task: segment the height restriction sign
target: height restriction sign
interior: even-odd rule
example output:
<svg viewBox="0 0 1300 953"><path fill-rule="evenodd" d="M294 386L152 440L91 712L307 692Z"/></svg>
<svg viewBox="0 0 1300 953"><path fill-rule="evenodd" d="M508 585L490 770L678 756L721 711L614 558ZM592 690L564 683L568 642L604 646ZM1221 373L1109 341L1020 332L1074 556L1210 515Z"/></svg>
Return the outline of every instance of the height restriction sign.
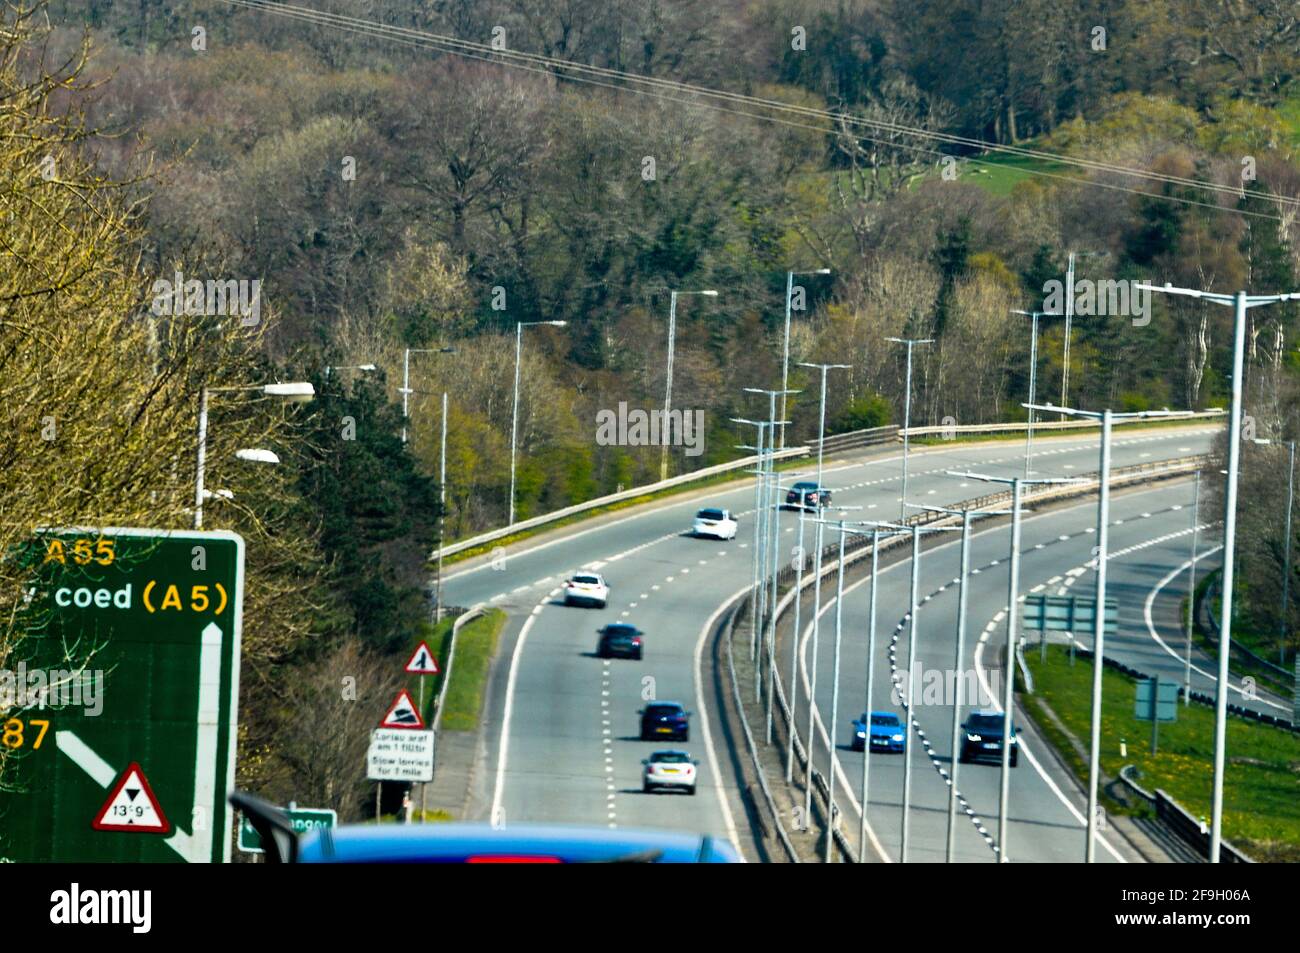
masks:
<svg viewBox="0 0 1300 953"><path fill-rule="evenodd" d="M21 608L18 643L0 672L0 861L219 862L230 860L232 813L226 800L234 779L244 560L244 541L233 533L108 528L42 530L10 557L29 571L27 598Z"/></svg>

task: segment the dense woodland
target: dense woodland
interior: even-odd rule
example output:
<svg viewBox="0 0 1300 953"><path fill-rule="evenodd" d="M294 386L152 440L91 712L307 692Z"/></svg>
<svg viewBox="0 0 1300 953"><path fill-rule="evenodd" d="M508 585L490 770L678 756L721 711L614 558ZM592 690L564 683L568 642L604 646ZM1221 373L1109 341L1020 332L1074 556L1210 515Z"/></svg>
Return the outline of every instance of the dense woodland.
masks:
<svg viewBox="0 0 1300 953"><path fill-rule="evenodd" d="M705 454L672 453L674 472L733 458L752 436L727 420L767 410L745 387L779 387L786 270L832 269L830 277L800 276L791 360L852 363L831 377L827 419L837 432L901 419L904 362L890 335L937 339L917 352L913 422L1021 420L1028 376L1028 320L1011 309L1043 309L1044 287L1077 251L1079 279L1145 279L1223 292L1300 290L1300 11L1292 2L885 0L725 3L612 0L310 0L305 7L487 44L499 29L509 48L851 116L782 122L763 110L723 109L685 94L644 96L609 78L598 84L291 18L214 0L54 0L31 11L5 3L0 52L0 98L0 198L31 247L7 246L0 274L0 487L11 541L38 523L121 520L185 526L194 402L199 379L314 381L319 399L291 412L235 399L214 408L213 430L233 447L249 430L266 434L289 464L271 476L215 465L239 502L209 517L251 538L244 780L274 794L304 757L281 732L294 671L336 671L340 658L400 650L428 616L426 555L437 539L437 452L441 393L449 392L446 536L460 538L505 522L516 322L566 320L567 328L525 328L519 425L519 519L658 477L658 449L597 445L598 410L662 405L669 289L720 291L679 300L673 405L705 410ZM1224 406L1231 311L1157 295L1149 325L1121 316L1078 316L1071 348L1071 403L1122 410ZM1295 437L1297 306L1251 312L1247 407L1260 437ZM190 320L144 321L153 281L181 270L188 276L261 281L261 324L235 332ZM1254 579L1279 578L1282 544L1276 520L1258 519L1244 535ZM55 401L99 424L70 436L59 460L40 442L41 408ZM1062 322L1044 317L1039 348L1040 396L1060 393ZM794 370L793 438L816 436L817 407L812 376ZM402 356L404 348L455 348L455 353L412 355L410 443L401 443ZM1285 469L1259 464L1247 499L1285 500ZM1277 625L1278 600L1265 582L1246 608L1262 630ZM41 216L78 223L95 237L59 248ZM1095 163L1091 168L991 151L986 145L1017 145ZM76 173L37 179L30 170L53 148ZM349 790L295 793L353 810ZM92 513L109 488L134 503ZM58 339L58 353L32 346L30 328ZM92 353L109 369L90 377L75 361ZM23 192L60 195L56 207Z"/></svg>

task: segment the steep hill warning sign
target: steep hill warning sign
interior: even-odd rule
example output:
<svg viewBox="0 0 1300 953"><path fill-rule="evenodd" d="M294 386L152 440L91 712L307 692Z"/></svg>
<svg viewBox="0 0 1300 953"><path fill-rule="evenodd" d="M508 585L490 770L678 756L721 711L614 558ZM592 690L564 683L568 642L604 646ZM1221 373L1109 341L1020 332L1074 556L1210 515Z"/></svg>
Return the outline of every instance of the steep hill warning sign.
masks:
<svg viewBox="0 0 1300 953"><path fill-rule="evenodd" d="M95 830L143 833L169 833L170 825L139 764L133 761L124 772L96 816L92 825Z"/></svg>

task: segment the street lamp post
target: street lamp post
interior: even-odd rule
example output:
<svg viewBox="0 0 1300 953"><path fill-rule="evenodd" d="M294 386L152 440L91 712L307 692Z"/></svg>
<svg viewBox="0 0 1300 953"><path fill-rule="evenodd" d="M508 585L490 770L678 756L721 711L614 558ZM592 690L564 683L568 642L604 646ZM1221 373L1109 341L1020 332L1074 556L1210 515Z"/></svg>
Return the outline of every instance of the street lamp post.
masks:
<svg viewBox="0 0 1300 953"><path fill-rule="evenodd" d="M782 391L788 393L788 378L790 347L793 280L795 275L828 275L832 272L828 267L812 271L788 271L786 289L783 355L782 372ZM783 421L787 418L787 405L786 396L782 395L781 417ZM780 431L780 449L785 449L785 425L783 424Z"/></svg>
<svg viewBox="0 0 1300 953"><path fill-rule="evenodd" d="M757 458L756 468L752 472L755 476L754 538L752 544L752 577L750 603L751 641L751 659L757 658L760 607L759 606L761 569L765 564L760 551L763 543L762 523L764 515L764 472L763 467L764 437L768 423L764 421L741 418L731 418L732 422L751 425L757 427L757 446L738 445L737 449L754 451Z"/></svg>
<svg viewBox="0 0 1300 953"><path fill-rule="evenodd" d="M717 297L718 291L710 289L698 291L683 291L671 290L670 295L670 309L666 365L666 389L661 438L662 447L661 454L660 481L667 479L668 457L668 446L667 433L669 426L672 396L676 325L676 305L678 296L694 294L704 296Z"/></svg>
<svg viewBox="0 0 1300 953"><path fill-rule="evenodd" d="M400 391L403 398L403 416L402 443L406 443L408 438L407 429L409 418L409 395L414 392L410 387L410 354L415 353L455 353L455 348L445 347L441 348L408 348L404 349L403 374L403 385Z"/></svg>
<svg viewBox="0 0 1300 953"><path fill-rule="evenodd" d="M779 594L778 583L780 564L780 536L781 492L784 488L774 472L769 474L773 488L773 502L769 505L774 515L775 525L771 550L772 560L772 591L770 602L767 643L768 653L768 691L766 707L766 721L765 740L769 745L772 739L776 682L776 608ZM802 534L803 511L800 507L800 528L799 571L801 579L803 532ZM796 603L794 634L796 643L798 638L799 594L796 587L795 599ZM792 478L804 476L800 471L785 475Z"/></svg>
<svg viewBox="0 0 1300 953"><path fill-rule="evenodd" d="M1243 386L1246 316L1247 309L1300 298L1300 293L1265 295L1249 295L1242 291L1229 295L1173 287L1170 283L1160 287L1148 284L1137 284L1136 289L1186 296L1234 308L1232 394L1230 415L1223 543L1224 558L1220 612L1221 616L1218 675L1216 684L1214 778L1212 799L1209 861L1216 864L1220 859L1229 670L1234 574L1234 558L1237 500L1240 466L1241 423L1243 407Z"/></svg>
<svg viewBox="0 0 1300 953"><path fill-rule="evenodd" d="M1032 321L1031 332L1030 366L1029 381L1028 403L1032 405L1035 401L1037 357L1038 319L1044 312L1013 309L1012 313L1030 316ZM1025 453L1025 478L1031 476L1031 467L1033 427L1035 420L1035 410L1029 409L1027 416L1026 442Z"/></svg>
<svg viewBox="0 0 1300 953"><path fill-rule="evenodd" d="M1190 705L1192 640L1196 609L1196 571L1201 471L1198 469L1195 473L1194 491L1191 526L1191 557L1189 565L1189 601L1186 625L1184 687L1184 706Z"/></svg>
<svg viewBox="0 0 1300 953"><path fill-rule="evenodd" d="M310 382L292 382L257 385L242 385L211 387L203 384L200 393L200 404L197 427L195 502L193 524L195 530L202 529L203 503L207 494L204 486L206 466L206 451L209 401L211 393L260 391L267 396L279 397L292 402L306 402L311 400L316 392ZM236 453L239 458L255 462L279 462L274 454L264 450L241 450Z"/></svg>
<svg viewBox="0 0 1300 953"><path fill-rule="evenodd" d="M1002 706L1004 715L997 848L999 862L1008 862L1007 837L1009 813L1010 748L1013 726L1016 632L1019 609L1019 576L1022 509L1021 502L1023 486L1029 485L1075 483L1079 480L1050 478L1027 480L1019 476L1011 478L960 471L948 471L948 475L1011 486L1011 512L1012 516L1008 594L1006 651L1004 663L1004 696Z"/></svg>
<svg viewBox="0 0 1300 953"><path fill-rule="evenodd" d="M890 337L886 341L905 344L907 348L907 364L905 394L905 409L903 429L904 444L902 466L902 488L900 500L900 519L906 519L909 450L910 438L910 411L912 387L912 353L914 345L933 343L933 339L906 339Z"/></svg>
<svg viewBox="0 0 1300 953"><path fill-rule="evenodd" d="M786 420L776 420L776 399L779 395L784 402L787 393L797 393L797 391L769 390L758 388L744 388L747 393L766 394L769 398L767 473L759 479L764 480L763 504L765 525L765 555L771 556L771 591L770 600L766 595L766 583L764 583L764 594L759 602L768 608L769 694L766 737L770 744L772 724L771 697L775 675L775 609L778 597L778 574L780 539L780 504L779 495L773 499L768 483L779 491L779 482L775 478L775 428L779 425L784 428ZM761 674L756 680L756 691L761 685ZM771 535L770 545L766 543L767 532ZM768 563L764 562L764 573Z"/></svg>
<svg viewBox="0 0 1300 953"><path fill-rule="evenodd" d="M813 753L815 742L815 696L819 634L821 577L822 573L823 524L821 518L824 510L822 489L827 391L827 376L830 369L845 369L852 365L830 364L816 364L801 361L799 366L821 370L816 505L817 518L815 534L814 587L814 609L812 643L813 650L810 677L808 716L808 748L806 765L804 818L811 818L811 800ZM801 498L798 503L802 511L806 501Z"/></svg>
<svg viewBox="0 0 1300 953"><path fill-rule="evenodd" d="M959 587L959 599L954 672L963 671L965 645L968 623L968 610L971 530L973 521L976 517L986 517L1012 514L1010 510L996 510L952 509L934 506L925 506L926 510L962 517ZM952 863L954 856L960 743L961 699L953 698L950 740L951 760L951 775L949 779L948 815L945 844L945 863Z"/></svg>
<svg viewBox="0 0 1300 953"><path fill-rule="evenodd" d="M1097 554L1096 588L1094 618L1093 670L1087 827L1085 862L1092 863L1095 859L1095 842L1098 826L1098 789L1100 773L1100 744L1105 615L1107 587L1108 547L1112 432L1114 420L1180 416L1178 411L1146 411L1116 414L1108 409L1101 412L1091 412L1065 407L1037 406L1029 405L1030 410L1053 409L1064 415L1101 421L1100 456L1098 477Z"/></svg>
<svg viewBox="0 0 1300 953"><path fill-rule="evenodd" d="M794 606L794 623L791 641L791 656L789 701L790 709L785 779L787 784L793 781L795 723L794 715L797 690L797 671L798 647L801 629L800 624L802 593L803 570L806 557L804 525L805 521L804 509L800 505L798 513L799 529L798 559L795 565L796 571Z"/></svg>
<svg viewBox="0 0 1300 953"><path fill-rule="evenodd" d="M448 394L444 391L442 395L440 431L440 457L438 534L439 544L437 562L435 588L435 623L441 619L442 609L441 588L444 539L446 489L446 448L448 413Z"/></svg>
<svg viewBox="0 0 1300 953"><path fill-rule="evenodd" d="M513 525L515 521L517 423L519 399L522 338L522 329L527 326L547 325L557 327L567 326L567 321L555 320L552 321L517 322L516 335L516 356L514 376L511 440L511 462L508 513L508 525Z"/></svg>

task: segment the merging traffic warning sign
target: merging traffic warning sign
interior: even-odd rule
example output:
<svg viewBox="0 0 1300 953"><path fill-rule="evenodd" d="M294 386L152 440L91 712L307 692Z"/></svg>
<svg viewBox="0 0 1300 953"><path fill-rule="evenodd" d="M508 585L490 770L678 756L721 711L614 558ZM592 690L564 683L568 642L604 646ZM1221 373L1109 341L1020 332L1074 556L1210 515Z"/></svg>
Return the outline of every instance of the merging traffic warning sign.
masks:
<svg viewBox="0 0 1300 953"><path fill-rule="evenodd" d="M422 641L404 668L407 673L426 675L436 675L440 673L437 662L426 642Z"/></svg>
<svg viewBox="0 0 1300 953"><path fill-rule="evenodd" d="M98 831L112 831L167 834L170 830L170 825L139 764L132 761L122 775L92 822L92 827Z"/></svg>
<svg viewBox="0 0 1300 953"><path fill-rule="evenodd" d="M424 730L425 725L408 690L402 689L398 694L380 724L381 728Z"/></svg>

